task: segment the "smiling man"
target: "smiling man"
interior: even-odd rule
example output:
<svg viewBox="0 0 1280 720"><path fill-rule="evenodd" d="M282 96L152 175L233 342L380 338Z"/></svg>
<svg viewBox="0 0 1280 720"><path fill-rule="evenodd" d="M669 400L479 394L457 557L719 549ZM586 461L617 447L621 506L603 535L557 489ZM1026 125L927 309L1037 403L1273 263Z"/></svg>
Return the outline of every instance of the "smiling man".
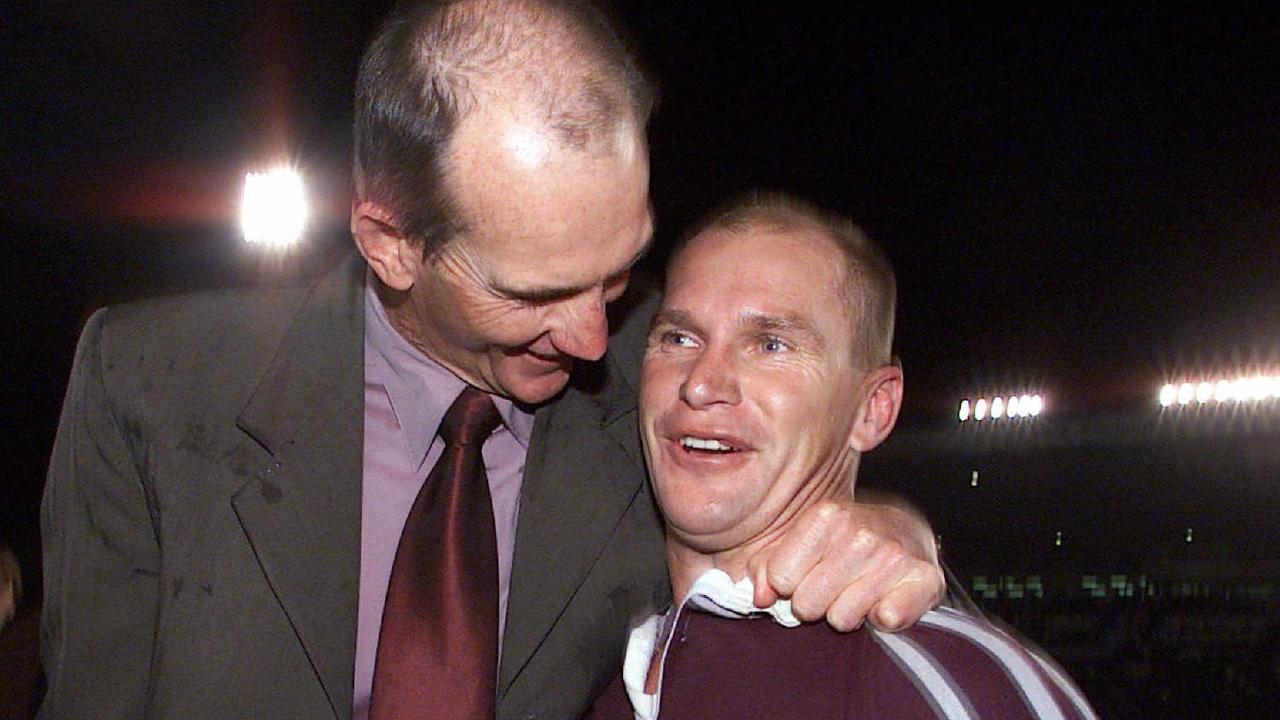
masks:
<svg viewBox="0 0 1280 720"><path fill-rule="evenodd" d="M797 526L806 511L827 500L852 498L860 456L878 445L894 427L902 398L903 373L891 354L896 282L884 254L850 223L784 196L753 196L713 214L672 259L663 303L653 321L643 364L640 413L643 444L654 490L665 519L667 556L676 605L633 630L623 672L595 707L592 718L728 718L1092 718L1088 704L1061 671L991 625L949 609L928 612L915 627L895 636L867 627L843 636L824 624L802 625L786 601L755 609L748 558Z"/></svg>
<svg viewBox="0 0 1280 720"><path fill-rule="evenodd" d="M652 237L645 130L653 91L602 11L578 0L458 0L402 3L380 27L362 61L356 87L354 193L350 227L358 254L311 287L201 293L103 309L85 326L64 407L43 501L45 718L577 718L609 680L621 657L629 622L669 599L660 525L645 479L636 429L636 378L652 296L640 290L623 301L630 271ZM906 624L936 602L942 588L929 529L890 510L834 501L806 512L804 526L750 560L761 573L760 600L790 595L799 613L847 628L869 615L886 626ZM608 304L623 305L614 326L605 318Z"/></svg>

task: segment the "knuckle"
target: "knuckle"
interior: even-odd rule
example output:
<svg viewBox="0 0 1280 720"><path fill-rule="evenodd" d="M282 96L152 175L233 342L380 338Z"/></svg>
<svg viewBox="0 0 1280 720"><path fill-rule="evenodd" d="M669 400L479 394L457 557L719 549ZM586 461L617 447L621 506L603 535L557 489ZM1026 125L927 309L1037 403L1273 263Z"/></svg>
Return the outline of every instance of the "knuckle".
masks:
<svg viewBox="0 0 1280 720"><path fill-rule="evenodd" d="M769 584L776 591L784 595L789 595L795 590L797 585L796 570L792 567L780 562L772 562L768 567L767 579Z"/></svg>
<svg viewBox="0 0 1280 720"><path fill-rule="evenodd" d="M850 522L852 518L851 512L844 505L827 500L815 505L813 511L813 516L816 522L825 525L837 524Z"/></svg>
<svg viewBox="0 0 1280 720"><path fill-rule="evenodd" d="M792 610L796 617L803 621L809 622L817 620L822 618L826 607L825 603L817 603L810 594L803 593L799 593L792 598Z"/></svg>
<svg viewBox="0 0 1280 720"><path fill-rule="evenodd" d="M918 564L907 554L900 543L892 542L881 543L877 553L879 564L892 575L908 576L919 570Z"/></svg>
<svg viewBox="0 0 1280 720"><path fill-rule="evenodd" d="M850 545L856 550L864 554L878 547L883 546L884 542L882 536L873 530L865 526L862 526L855 529L850 540Z"/></svg>

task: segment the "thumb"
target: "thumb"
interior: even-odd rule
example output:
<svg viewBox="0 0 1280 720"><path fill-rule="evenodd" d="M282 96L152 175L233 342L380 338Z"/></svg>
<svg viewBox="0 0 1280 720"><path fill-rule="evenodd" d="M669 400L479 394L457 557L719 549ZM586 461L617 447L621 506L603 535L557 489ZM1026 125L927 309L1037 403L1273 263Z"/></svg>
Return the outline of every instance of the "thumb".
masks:
<svg viewBox="0 0 1280 720"><path fill-rule="evenodd" d="M753 605L758 608L766 608L772 606L780 597L768 581L768 561L772 551L772 547L766 547L756 552L748 561L748 574L752 579L754 588L753 597Z"/></svg>

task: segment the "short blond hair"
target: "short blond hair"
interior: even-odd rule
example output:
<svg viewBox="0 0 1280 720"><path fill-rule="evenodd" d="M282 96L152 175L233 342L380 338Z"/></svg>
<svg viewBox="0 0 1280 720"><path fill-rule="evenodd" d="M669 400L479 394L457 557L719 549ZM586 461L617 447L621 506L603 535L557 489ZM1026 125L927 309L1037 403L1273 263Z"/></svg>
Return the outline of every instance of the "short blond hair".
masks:
<svg viewBox="0 0 1280 720"><path fill-rule="evenodd" d="M859 366L874 367L891 362L896 308L896 277L886 254L869 236L848 217L825 210L789 194L773 191L753 190L718 206L693 224L680 239L669 265L674 268L683 249L696 237L710 230L725 230L735 233L763 230L778 233L804 229L816 230L835 244L845 258L845 275L842 285L842 294L850 319L854 324L854 359Z"/></svg>

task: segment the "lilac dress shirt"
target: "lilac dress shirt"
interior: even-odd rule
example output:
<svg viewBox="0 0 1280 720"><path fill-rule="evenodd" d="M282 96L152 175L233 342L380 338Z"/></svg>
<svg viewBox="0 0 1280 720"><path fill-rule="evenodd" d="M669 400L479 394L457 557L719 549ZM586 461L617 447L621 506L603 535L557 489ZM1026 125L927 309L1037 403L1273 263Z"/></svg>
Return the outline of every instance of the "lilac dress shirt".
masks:
<svg viewBox="0 0 1280 720"><path fill-rule="evenodd" d="M353 706L354 720L366 720L383 608L397 546L410 508L426 478L443 451L443 443L436 434L444 414L466 385L463 381L413 347L392 326L374 289L375 277L366 282L365 323L365 388L360 581ZM482 449L493 503L499 567L499 638L504 628L523 468L534 417L503 397L491 396L503 421Z"/></svg>

